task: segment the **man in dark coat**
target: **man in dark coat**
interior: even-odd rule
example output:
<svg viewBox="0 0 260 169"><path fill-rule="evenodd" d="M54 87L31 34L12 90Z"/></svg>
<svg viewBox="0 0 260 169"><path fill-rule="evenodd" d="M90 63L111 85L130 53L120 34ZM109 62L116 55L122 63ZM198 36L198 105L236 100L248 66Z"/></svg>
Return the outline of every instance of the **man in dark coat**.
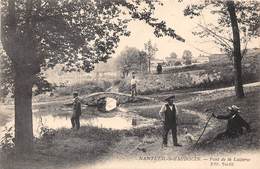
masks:
<svg viewBox="0 0 260 169"><path fill-rule="evenodd" d="M249 125L239 114L240 110L239 109L236 105L232 105L231 107L228 107L228 111L231 112L227 115L215 115L213 112L213 117L214 117L218 119L224 120L228 120L227 127L226 131L217 135L218 136L214 139L232 138L237 137L243 134L243 128L245 128L249 133L251 130Z"/></svg>
<svg viewBox="0 0 260 169"><path fill-rule="evenodd" d="M170 130L172 131L172 135L173 141L174 146L181 146L177 141L177 121L176 116L178 112L177 113L177 109L174 103L175 97L174 95L164 99L168 102L162 106L160 112L159 110L159 115L163 123L163 146L167 147L168 138L168 134Z"/></svg>
<svg viewBox="0 0 260 169"><path fill-rule="evenodd" d="M79 99L78 94L79 93L75 92L73 94L74 99L73 104L73 113L71 119L72 128L75 128L76 126L77 131L80 127L80 123L81 107L81 103Z"/></svg>
<svg viewBox="0 0 260 169"><path fill-rule="evenodd" d="M157 68L157 73L160 74L162 73L162 68L161 64L158 63Z"/></svg>

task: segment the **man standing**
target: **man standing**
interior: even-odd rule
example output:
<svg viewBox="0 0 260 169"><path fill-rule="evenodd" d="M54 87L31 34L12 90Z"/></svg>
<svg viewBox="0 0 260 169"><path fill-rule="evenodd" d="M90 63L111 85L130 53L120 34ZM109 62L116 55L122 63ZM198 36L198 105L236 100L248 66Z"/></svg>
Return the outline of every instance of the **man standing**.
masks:
<svg viewBox="0 0 260 169"><path fill-rule="evenodd" d="M162 67L160 63L158 63L157 68L157 73L160 74L162 73Z"/></svg>
<svg viewBox="0 0 260 169"><path fill-rule="evenodd" d="M79 93L75 92L73 94L74 99L73 104L73 113L71 119L72 129L76 127L77 131L80 127L80 122L81 108L81 104L79 99L78 94Z"/></svg>
<svg viewBox="0 0 260 169"><path fill-rule="evenodd" d="M227 115L215 115L213 112L213 117L217 118L218 119L224 120L228 120L227 127L226 131L217 135L218 136L214 139L217 139L232 138L237 137L242 134L243 134L243 128L247 129L248 132L252 131L251 130L249 125L239 114L240 110L239 109L236 105L232 105L231 107L228 107L229 114Z"/></svg>
<svg viewBox="0 0 260 169"><path fill-rule="evenodd" d="M167 147L168 137L168 133L171 129L172 133L173 142L174 146L181 146L177 141L177 121L176 117L177 113L177 109L174 103L175 97L175 95L173 95L169 97L164 100L168 102L162 106L160 112L159 110L159 115L163 123L163 146Z"/></svg>
<svg viewBox="0 0 260 169"><path fill-rule="evenodd" d="M135 75L132 75L131 84L131 95L132 97L137 95L137 82L135 78Z"/></svg>

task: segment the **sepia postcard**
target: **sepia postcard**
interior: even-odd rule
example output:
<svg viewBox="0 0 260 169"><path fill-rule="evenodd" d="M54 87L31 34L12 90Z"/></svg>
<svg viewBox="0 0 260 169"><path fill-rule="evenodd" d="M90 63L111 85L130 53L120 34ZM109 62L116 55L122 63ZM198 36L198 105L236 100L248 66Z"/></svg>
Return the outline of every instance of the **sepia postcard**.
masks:
<svg viewBox="0 0 260 169"><path fill-rule="evenodd" d="M242 168L259 169L258 162L260 155L260 109L259 105L260 95L260 0L254 0L45 0L1 0L0 87L0 169L172 169L219 169L235 169Z"/></svg>

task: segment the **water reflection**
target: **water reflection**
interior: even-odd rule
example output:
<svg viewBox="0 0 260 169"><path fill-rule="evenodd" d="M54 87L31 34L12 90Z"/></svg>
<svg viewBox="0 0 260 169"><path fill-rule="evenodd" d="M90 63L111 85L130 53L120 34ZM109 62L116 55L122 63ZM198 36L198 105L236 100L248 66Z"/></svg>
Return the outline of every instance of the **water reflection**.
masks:
<svg viewBox="0 0 260 169"><path fill-rule="evenodd" d="M94 126L103 128L120 129L128 129L132 127L130 118L126 118L119 115L115 115L114 117L96 117L87 119L81 118L80 122L81 124L81 126ZM68 128L71 126L70 117L71 116L58 116L46 115L44 116L39 116L34 118L34 126L38 129L42 126L46 126L46 127L55 129L64 128ZM35 132L39 132L38 130Z"/></svg>
<svg viewBox="0 0 260 169"><path fill-rule="evenodd" d="M145 118L129 112L125 112L117 111L113 116L105 117L84 118L84 116L80 119L81 126L93 126L101 128L106 128L119 130L135 128L146 126L153 125L156 120L155 119ZM62 116L44 115L40 115L40 113L33 115L33 130L35 138L40 136L41 128L43 126L48 128L55 129L67 128L71 128L70 115ZM14 122L13 120L8 122L5 126L1 128L0 138L2 138L4 134L4 132L2 132L5 128L9 128L14 126ZM131 124L133 119L138 119L135 125Z"/></svg>
<svg viewBox="0 0 260 169"><path fill-rule="evenodd" d="M106 111L110 111L116 108L117 106L117 100L116 100L112 98L108 98L110 97L106 98L106 108L105 106Z"/></svg>
<svg viewBox="0 0 260 169"><path fill-rule="evenodd" d="M117 100L113 98L105 97L103 97L97 100L97 108L101 111L107 112L113 110L117 107Z"/></svg>

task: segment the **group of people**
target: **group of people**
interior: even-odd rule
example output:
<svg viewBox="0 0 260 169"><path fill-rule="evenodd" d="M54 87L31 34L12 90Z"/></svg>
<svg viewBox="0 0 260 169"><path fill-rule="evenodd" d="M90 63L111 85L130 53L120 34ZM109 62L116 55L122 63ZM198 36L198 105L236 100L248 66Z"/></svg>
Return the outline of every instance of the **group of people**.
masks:
<svg viewBox="0 0 260 169"><path fill-rule="evenodd" d="M222 133L219 134L214 138L217 139L234 138L239 136L243 134L245 128L249 133L251 130L250 126L240 115L240 109L236 105L232 105L227 109L229 113L226 115L217 115L213 113L212 116L217 119L223 120L227 120L227 126L226 130ZM175 103L175 95L166 98L165 100L167 103L162 106L159 112L159 115L163 124L163 147L167 147L168 138L168 134L171 129L172 134L173 144L175 146L182 146L178 143L177 138L177 120L178 110Z"/></svg>
<svg viewBox="0 0 260 169"><path fill-rule="evenodd" d="M159 116L161 121L162 121L163 127L162 142L164 147L168 147L168 134L170 130L172 132L173 146L182 146L182 145L178 143L177 134L177 122L178 110L175 103L176 99L175 95L171 95L165 99L166 103L162 106L159 112ZM212 116L217 119L223 120L227 120L227 127L225 132L221 133L216 136L216 139L221 139L238 137L239 135L243 134L244 129L246 129L249 133L251 130L250 126L240 115L240 109L236 105L232 105L227 109L229 113L226 115L217 115L213 113ZM74 99L72 104L73 108L73 112L71 118L71 122L73 130L75 128L78 130L80 127L81 105L81 103L77 92L74 92L73 95ZM136 91L135 90L132 95L136 95ZM132 85L137 83L131 83L131 85ZM135 76L133 76L133 79L135 79ZM133 88L137 86L132 86Z"/></svg>

